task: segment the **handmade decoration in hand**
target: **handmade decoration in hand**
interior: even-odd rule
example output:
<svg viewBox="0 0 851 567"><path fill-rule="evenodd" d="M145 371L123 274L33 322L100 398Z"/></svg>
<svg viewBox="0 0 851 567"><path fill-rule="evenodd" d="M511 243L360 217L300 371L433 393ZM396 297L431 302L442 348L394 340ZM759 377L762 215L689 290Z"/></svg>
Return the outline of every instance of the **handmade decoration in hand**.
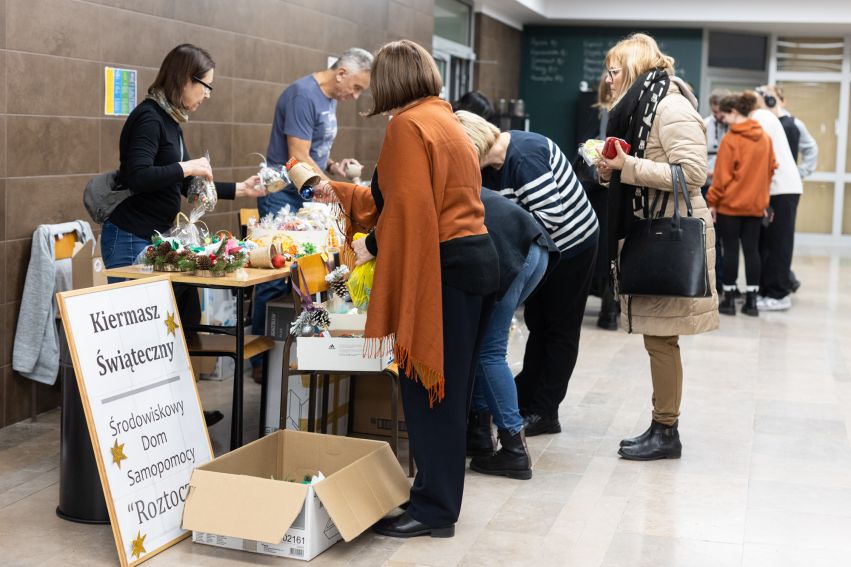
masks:
<svg viewBox="0 0 851 567"><path fill-rule="evenodd" d="M207 212L213 211L217 203L217 194L215 184L211 181L199 176L196 176L191 179L190 186L187 192L187 198L189 202L195 205L196 209L200 208ZM209 153L205 151L204 156L209 162Z"/></svg>
<svg viewBox="0 0 851 567"><path fill-rule="evenodd" d="M319 183L321 178L317 172L309 165L299 161L292 157L286 164L286 170L291 181L304 199L308 200L313 198L314 191L312 187Z"/></svg>
<svg viewBox="0 0 851 567"><path fill-rule="evenodd" d="M254 153L250 155L256 155L262 158L258 175L260 177L261 183L266 189L270 193L281 191L290 182L285 167L277 168L272 167L267 164L266 157L258 153Z"/></svg>

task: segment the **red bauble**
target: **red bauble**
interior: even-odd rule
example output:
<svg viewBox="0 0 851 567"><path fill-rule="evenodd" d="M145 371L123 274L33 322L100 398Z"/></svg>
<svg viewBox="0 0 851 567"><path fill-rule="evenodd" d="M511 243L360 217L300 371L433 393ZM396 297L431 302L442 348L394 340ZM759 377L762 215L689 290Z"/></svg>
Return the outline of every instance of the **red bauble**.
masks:
<svg viewBox="0 0 851 567"><path fill-rule="evenodd" d="M272 258L272 263L273 267L277 269L282 268L285 266L286 262L285 257L279 254Z"/></svg>

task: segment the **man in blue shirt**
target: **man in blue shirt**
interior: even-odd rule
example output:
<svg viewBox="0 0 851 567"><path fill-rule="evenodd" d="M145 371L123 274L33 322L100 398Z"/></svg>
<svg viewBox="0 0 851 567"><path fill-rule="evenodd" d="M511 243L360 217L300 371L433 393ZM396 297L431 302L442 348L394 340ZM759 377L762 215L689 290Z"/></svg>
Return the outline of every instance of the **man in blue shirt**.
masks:
<svg viewBox="0 0 851 567"><path fill-rule="evenodd" d="M297 80L284 90L277 103L267 154L267 162L274 167L284 165L291 157L311 165L325 178L327 173L340 177L345 177L345 168L353 159L349 158L336 162L330 158L331 148L337 133L336 107L338 101L355 100L369 87L373 55L364 49L352 48L344 52L330 68L308 75ZM292 185L281 191L258 199L259 212L262 217L270 213L276 213L286 204L296 211L302 206L304 201Z"/></svg>
<svg viewBox="0 0 851 567"><path fill-rule="evenodd" d="M312 165L324 179L328 174L345 178L348 163L358 163L352 157L336 162L330 158L331 148L337 133L336 107L338 101L356 100L369 86L373 54L360 48L350 48L344 52L330 68L310 74L297 80L284 90L277 103L267 154L267 162L274 167L282 166L291 158ZM283 280L256 286L251 331L257 335L265 335L266 302L289 291ZM291 183L283 190L258 199L258 207L261 218L277 212L287 205L295 212L303 206L304 201ZM252 360L255 380L261 377L261 359Z"/></svg>

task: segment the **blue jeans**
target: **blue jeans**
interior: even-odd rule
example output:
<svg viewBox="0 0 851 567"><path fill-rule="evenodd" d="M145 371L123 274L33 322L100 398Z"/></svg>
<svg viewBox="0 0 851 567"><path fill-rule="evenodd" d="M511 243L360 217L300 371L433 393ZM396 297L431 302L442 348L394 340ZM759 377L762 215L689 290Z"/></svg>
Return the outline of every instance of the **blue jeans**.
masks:
<svg viewBox="0 0 851 567"><path fill-rule="evenodd" d="M290 286L285 280L277 280L272 282L257 285L254 289L254 296L252 318L252 335L265 335L266 303L290 292ZM261 219L269 214L275 214L285 206L289 205L294 214L303 206L305 201L297 192L293 184L289 184L283 190L258 199L258 209ZM259 355L251 358L252 366L257 367L262 365L263 357Z"/></svg>
<svg viewBox="0 0 851 567"><path fill-rule="evenodd" d="M132 233L122 230L107 220L103 225L101 237L101 248L104 264L108 269L129 266L134 264L137 257L151 242ZM109 283L115 283L123 280L119 278L109 278Z"/></svg>
<svg viewBox="0 0 851 567"><path fill-rule="evenodd" d="M510 326L515 311L535 289L543 278L548 262L548 249L533 243L521 269L502 298L496 303L482 342L473 393L473 407L477 412L489 409L498 428L508 430L513 436L522 429L523 423L519 410L517 392L513 375L507 361L507 345Z"/></svg>

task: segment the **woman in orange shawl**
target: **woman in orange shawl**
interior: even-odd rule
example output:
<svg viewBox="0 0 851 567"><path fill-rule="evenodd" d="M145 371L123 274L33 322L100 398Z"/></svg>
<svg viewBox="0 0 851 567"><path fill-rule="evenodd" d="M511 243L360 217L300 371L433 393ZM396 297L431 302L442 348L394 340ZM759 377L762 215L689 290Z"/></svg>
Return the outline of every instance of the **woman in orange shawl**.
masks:
<svg viewBox="0 0 851 567"><path fill-rule="evenodd" d="M477 156L448 103L437 97L443 84L431 54L416 43L404 40L389 43L378 51L372 68L373 115L392 113L370 189L342 182L325 182L317 188L317 197L338 201L347 220L347 240L354 232L372 230L368 237L352 243L360 263L376 257L376 266L366 325L367 350L375 353L393 350L401 375L401 390L411 449L418 468L408 507L402 515L381 520L374 529L381 534L398 537L420 536L451 537L460 511L464 482L466 413L476 365L479 342L498 286L497 256L484 224L484 208L480 199L481 179Z"/></svg>

